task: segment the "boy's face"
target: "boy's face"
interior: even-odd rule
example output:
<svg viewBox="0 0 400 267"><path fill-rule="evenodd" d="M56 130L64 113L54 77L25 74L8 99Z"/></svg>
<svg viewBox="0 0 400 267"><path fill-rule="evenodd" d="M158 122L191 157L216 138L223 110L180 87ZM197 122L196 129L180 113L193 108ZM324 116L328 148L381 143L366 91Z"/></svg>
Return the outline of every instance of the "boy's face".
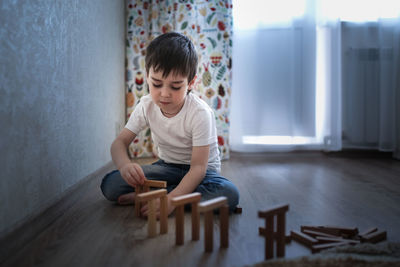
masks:
<svg viewBox="0 0 400 267"><path fill-rule="evenodd" d="M179 113L184 104L184 101L190 86L193 84L193 80L189 85L188 78L171 72L169 73L168 77L164 78L162 71L155 72L151 67L147 76L148 83L150 94L154 103L159 106L161 110L166 117L172 117Z"/></svg>

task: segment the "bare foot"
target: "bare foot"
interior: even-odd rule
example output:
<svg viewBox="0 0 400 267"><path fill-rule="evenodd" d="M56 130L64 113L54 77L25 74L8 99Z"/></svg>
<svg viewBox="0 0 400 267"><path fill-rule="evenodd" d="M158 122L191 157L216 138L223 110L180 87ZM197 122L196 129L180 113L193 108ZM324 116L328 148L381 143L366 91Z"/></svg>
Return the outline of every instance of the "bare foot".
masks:
<svg viewBox="0 0 400 267"><path fill-rule="evenodd" d="M133 192L131 193L130 193L119 196L117 201L119 205L133 205L135 202L135 193Z"/></svg>

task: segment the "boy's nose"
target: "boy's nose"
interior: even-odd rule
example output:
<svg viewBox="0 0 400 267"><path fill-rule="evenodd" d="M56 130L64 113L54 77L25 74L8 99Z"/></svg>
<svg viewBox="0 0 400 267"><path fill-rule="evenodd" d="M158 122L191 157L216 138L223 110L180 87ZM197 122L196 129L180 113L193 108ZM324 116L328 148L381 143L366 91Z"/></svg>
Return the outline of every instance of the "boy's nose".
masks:
<svg viewBox="0 0 400 267"><path fill-rule="evenodd" d="M170 96L169 95L169 91L168 88L167 88L163 86L161 89L161 96L166 97Z"/></svg>

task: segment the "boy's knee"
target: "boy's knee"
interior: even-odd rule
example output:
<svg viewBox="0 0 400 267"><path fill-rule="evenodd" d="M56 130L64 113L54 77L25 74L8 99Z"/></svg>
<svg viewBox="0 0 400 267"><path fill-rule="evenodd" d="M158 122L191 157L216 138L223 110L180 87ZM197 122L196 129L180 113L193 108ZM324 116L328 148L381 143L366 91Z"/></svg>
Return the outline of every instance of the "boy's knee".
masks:
<svg viewBox="0 0 400 267"><path fill-rule="evenodd" d="M114 191L110 182L110 177L112 173L109 173L103 178L100 186L102 192L105 198L110 201L116 201L118 196L116 196Z"/></svg>
<svg viewBox="0 0 400 267"><path fill-rule="evenodd" d="M231 212L234 211L239 202L239 192L235 185L232 183L227 183L224 192L224 196L226 196L228 200L228 202L229 208Z"/></svg>

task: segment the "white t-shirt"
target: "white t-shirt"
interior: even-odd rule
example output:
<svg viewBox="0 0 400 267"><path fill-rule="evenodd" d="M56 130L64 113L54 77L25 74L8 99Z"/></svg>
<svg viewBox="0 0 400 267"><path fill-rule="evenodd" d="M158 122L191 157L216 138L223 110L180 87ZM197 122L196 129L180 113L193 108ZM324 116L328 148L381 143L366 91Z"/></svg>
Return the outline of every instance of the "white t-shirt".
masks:
<svg viewBox="0 0 400 267"><path fill-rule="evenodd" d="M167 118L162 114L160 109L152 100L150 95L143 96L131 115L125 127L137 135L142 130L148 126L151 130L153 141L157 150L158 157L168 163L185 164L190 165L191 159L192 147L210 145L210 151L208 163L208 168L219 172L221 164L220 163L219 152L217 142L217 134L214 114L208 104L192 93L186 95L184 105L178 114L171 118Z"/></svg>

